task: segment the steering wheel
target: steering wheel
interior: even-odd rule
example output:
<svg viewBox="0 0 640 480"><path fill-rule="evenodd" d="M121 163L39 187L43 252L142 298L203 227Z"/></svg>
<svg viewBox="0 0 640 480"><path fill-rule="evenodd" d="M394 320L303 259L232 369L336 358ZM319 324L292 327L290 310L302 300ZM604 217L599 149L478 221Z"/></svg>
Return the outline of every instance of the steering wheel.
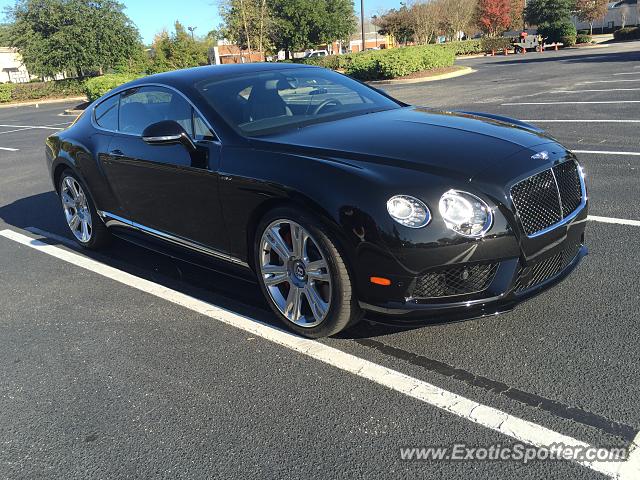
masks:
<svg viewBox="0 0 640 480"><path fill-rule="evenodd" d="M330 105L338 106L342 106L343 104L337 99L333 98L329 98L321 103L313 110L312 115L317 115L319 114L321 110Z"/></svg>

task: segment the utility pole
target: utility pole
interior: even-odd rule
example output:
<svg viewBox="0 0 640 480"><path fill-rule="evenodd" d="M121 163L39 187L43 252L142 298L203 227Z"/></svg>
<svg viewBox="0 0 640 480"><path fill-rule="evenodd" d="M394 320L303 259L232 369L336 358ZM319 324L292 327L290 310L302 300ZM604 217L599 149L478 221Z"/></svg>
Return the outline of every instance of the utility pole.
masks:
<svg viewBox="0 0 640 480"><path fill-rule="evenodd" d="M364 14L364 0L360 0L361 6L361 36L362 44L361 51L365 51L365 35Z"/></svg>
<svg viewBox="0 0 640 480"><path fill-rule="evenodd" d="M198 27L193 27L189 26L188 29L191 32L192 40L194 40L194 32L197 28Z"/></svg>

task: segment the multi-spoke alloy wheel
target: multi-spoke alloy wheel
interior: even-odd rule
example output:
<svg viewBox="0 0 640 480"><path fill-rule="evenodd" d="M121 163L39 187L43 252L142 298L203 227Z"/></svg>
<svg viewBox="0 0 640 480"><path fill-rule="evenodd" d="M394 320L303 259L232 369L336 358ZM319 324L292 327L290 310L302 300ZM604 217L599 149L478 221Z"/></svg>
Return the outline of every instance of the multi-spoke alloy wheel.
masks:
<svg viewBox="0 0 640 480"><path fill-rule="evenodd" d="M93 231L91 213L86 195L78 181L73 176L65 176L62 181L60 195L66 220L71 231L78 240L83 243L88 243L91 239Z"/></svg>
<svg viewBox="0 0 640 480"><path fill-rule="evenodd" d="M272 300L283 316L296 325L307 328L318 326L326 319L332 300L332 281L328 263L317 242L307 230L292 220L281 219L271 222L263 232L260 242L260 276Z"/></svg>

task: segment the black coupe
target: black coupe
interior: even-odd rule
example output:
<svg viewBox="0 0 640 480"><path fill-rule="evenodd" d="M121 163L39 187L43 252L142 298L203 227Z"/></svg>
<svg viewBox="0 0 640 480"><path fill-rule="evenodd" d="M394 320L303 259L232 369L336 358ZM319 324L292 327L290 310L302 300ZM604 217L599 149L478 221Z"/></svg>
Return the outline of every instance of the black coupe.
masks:
<svg viewBox="0 0 640 480"><path fill-rule="evenodd" d="M255 276L269 304L286 325L302 335L315 338L334 334L357 322L366 311L406 318L478 316L509 310L519 302L558 282L573 270L587 251L583 243L588 201L583 172L573 154L537 128L517 120L481 113L437 111L406 105L377 90L342 75L321 68L291 64L248 64L205 67L154 75L120 86L92 104L72 126L48 138L46 148L49 169L71 232L82 246L93 249L105 246L113 234L195 262L222 261Z"/></svg>

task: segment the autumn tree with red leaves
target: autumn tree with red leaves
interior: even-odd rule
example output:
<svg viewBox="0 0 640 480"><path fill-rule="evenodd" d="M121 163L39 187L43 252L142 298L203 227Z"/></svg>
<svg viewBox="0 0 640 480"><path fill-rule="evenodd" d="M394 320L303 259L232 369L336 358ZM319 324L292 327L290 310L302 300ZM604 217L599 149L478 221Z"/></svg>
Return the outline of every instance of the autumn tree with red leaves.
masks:
<svg viewBox="0 0 640 480"><path fill-rule="evenodd" d="M511 0L480 0L478 4L477 13L477 23L480 29L492 37L499 35L510 27L512 21L511 14Z"/></svg>

